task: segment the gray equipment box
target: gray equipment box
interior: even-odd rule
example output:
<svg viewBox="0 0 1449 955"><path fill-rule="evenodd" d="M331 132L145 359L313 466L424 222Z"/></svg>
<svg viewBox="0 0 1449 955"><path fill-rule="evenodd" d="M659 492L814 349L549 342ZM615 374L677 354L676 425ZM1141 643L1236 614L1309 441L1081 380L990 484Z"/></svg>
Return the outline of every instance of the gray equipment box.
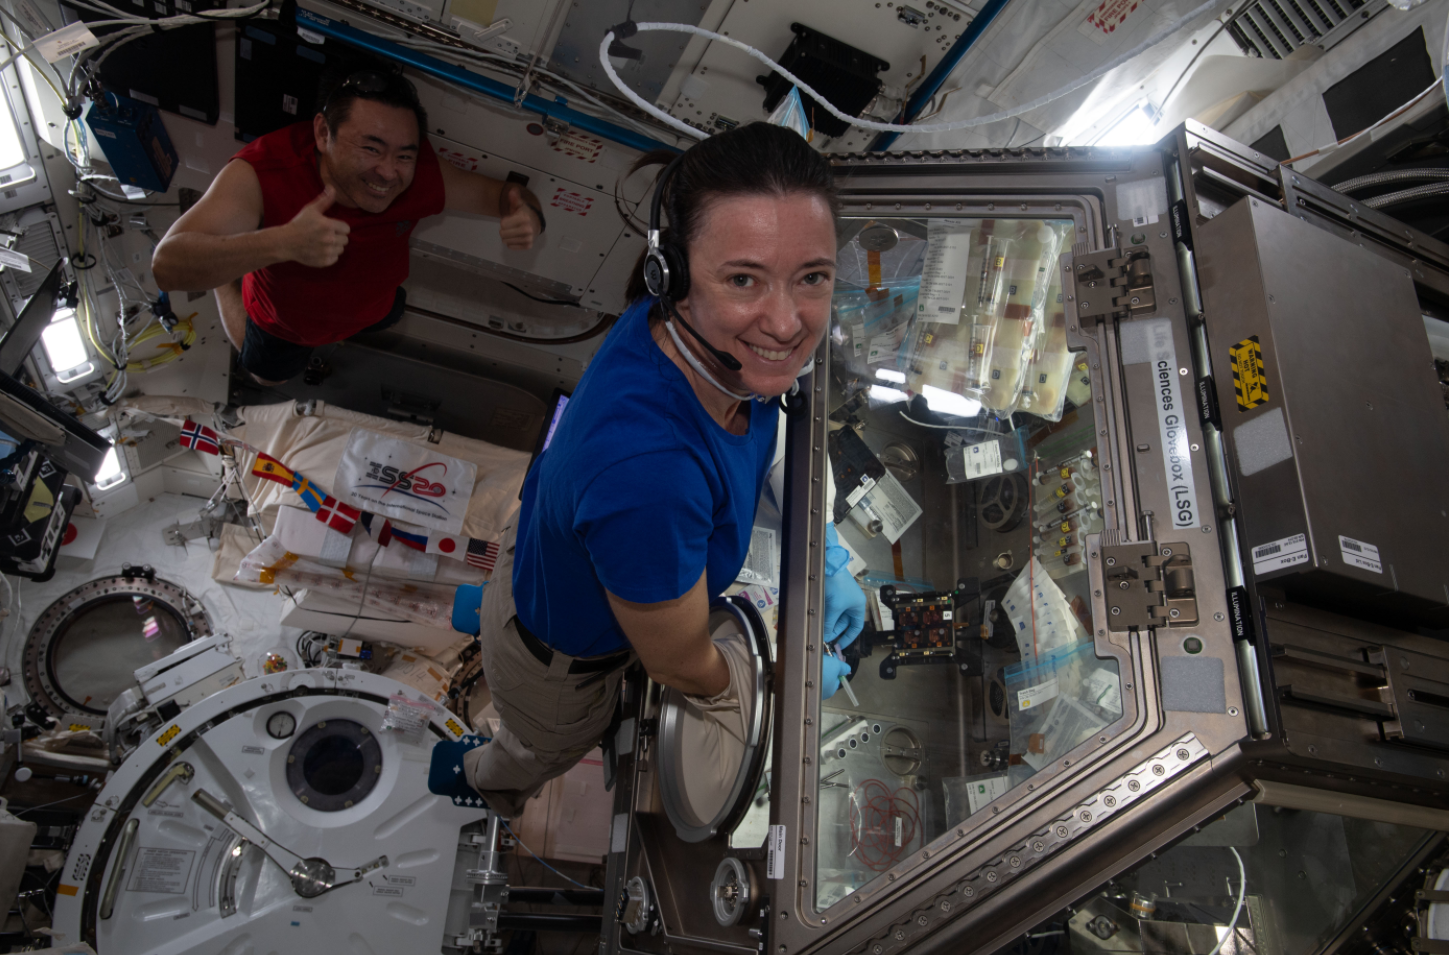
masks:
<svg viewBox="0 0 1449 955"><path fill-rule="evenodd" d="M1449 558L1443 545L1449 532L1449 429L1413 282L1405 269L1371 251L1249 197L1199 227L1197 253L1226 454L1244 534L1244 570L1284 588L1290 597L1407 625L1449 627Z"/></svg>

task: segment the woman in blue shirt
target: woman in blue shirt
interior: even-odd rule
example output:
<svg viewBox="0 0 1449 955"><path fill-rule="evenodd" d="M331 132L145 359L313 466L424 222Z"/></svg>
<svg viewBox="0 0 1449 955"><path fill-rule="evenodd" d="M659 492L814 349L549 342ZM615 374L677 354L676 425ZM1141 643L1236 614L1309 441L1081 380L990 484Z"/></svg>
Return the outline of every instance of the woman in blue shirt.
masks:
<svg viewBox="0 0 1449 955"><path fill-rule="evenodd" d="M481 614L483 667L503 724L491 743L466 755L465 776L498 813L512 817L547 780L566 771L597 743L612 716L624 664L636 653L651 678L708 704L728 700L743 657L713 643L706 628L709 602L735 579L747 554L756 508L776 444L777 404L750 399L778 397L790 389L827 329L835 269L835 194L829 163L793 131L758 122L703 141L674 162L661 184L666 244L677 250L673 296L663 301L648 293L641 264L628 289L629 304L580 381L550 445L526 477L520 514L484 596ZM650 155L635 168L675 157Z"/></svg>

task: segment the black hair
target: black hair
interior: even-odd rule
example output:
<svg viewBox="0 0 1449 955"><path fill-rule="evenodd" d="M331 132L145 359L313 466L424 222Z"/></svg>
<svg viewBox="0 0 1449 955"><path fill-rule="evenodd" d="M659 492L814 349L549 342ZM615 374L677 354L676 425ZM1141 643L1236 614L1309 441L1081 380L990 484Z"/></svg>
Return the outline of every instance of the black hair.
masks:
<svg viewBox="0 0 1449 955"><path fill-rule="evenodd" d="M688 149L667 185L662 202L662 237L670 237L686 251L698 234L707 204L718 197L752 195L784 195L801 192L821 196L829 205L833 217L839 213L839 202L829 161L792 130L765 122L755 122L708 138ZM626 298L631 303L649 295L643 279L644 257L642 253L626 286ZM651 165L666 165L677 157L675 153L659 150L642 155L631 168L631 174ZM647 209L647 197L640 210Z"/></svg>
<svg viewBox="0 0 1449 955"><path fill-rule="evenodd" d="M365 70L337 77L323 88L321 99L322 105L318 111L324 116L330 133L335 136L338 130L348 119L353 101L362 99L412 111L417 119L419 144L428 131L426 112L420 101L415 86L400 73L392 70Z"/></svg>

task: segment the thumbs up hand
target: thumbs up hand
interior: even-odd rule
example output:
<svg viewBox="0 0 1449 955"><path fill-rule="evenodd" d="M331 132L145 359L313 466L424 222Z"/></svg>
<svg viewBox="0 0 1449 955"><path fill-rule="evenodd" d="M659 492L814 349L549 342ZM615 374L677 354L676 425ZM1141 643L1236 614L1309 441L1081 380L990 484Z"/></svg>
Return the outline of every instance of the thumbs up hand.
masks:
<svg viewBox="0 0 1449 955"><path fill-rule="evenodd" d="M336 264L347 244L351 226L324 213L335 203L335 190L328 184L321 194L302 208L285 227L290 235L291 260L316 268L323 268Z"/></svg>
<svg viewBox="0 0 1449 955"><path fill-rule="evenodd" d="M536 236L542 231L542 218L523 198L523 187L516 183L506 183L500 195L500 237L507 248L521 250L531 249Z"/></svg>

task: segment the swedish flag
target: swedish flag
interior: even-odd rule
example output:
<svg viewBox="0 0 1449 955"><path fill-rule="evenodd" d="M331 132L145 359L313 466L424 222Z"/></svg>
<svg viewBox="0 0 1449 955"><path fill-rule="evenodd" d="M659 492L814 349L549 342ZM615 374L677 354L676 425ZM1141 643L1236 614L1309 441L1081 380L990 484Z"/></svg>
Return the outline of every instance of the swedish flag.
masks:
<svg viewBox="0 0 1449 955"><path fill-rule="evenodd" d="M312 513L318 512L327 496L325 492L317 488L307 479L298 472L293 472L292 486Z"/></svg>

